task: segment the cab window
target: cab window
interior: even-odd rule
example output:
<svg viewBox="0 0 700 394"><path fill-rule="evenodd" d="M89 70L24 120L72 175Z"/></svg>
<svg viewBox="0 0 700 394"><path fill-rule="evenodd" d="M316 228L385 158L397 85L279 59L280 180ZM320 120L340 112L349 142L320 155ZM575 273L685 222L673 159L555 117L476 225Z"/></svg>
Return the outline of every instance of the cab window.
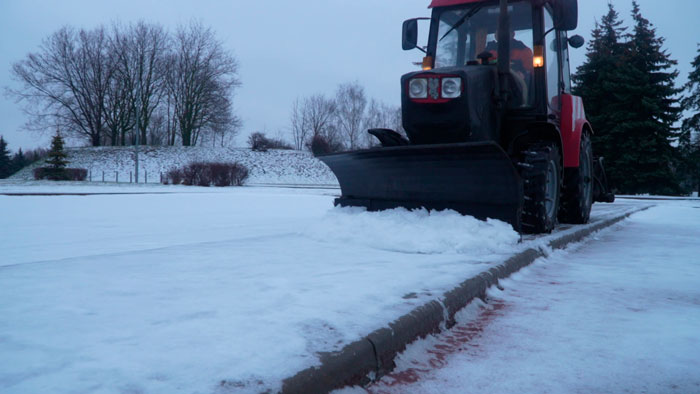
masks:
<svg viewBox="0 0 700 394"><path fill-rule="evenodd" d="M545 8L544 18L545 24L545 32L549 32L545 38L545 56L546 68L547 90L547 100L550 111L559 112L559 95L560 91L559 80L559 59L557 53L557 34L553 29L552 31L554 25L552 16L549 9Z"/></svg>
<svg viewBox="0 0 700 394"><path fill-rule="evenodd" d="M490 62L496 64L498 56L498 44L497 39L499 8L497 4L486 6L482 3L475 3L469 6L444 11L440 14L439 19L435 64L436 68L462 66L479 63L478 56L483 53L489 53L491 57ZM513 76L524 97L522 101L523 106L528 106L532 103L534 94L533 67L533 34L532 7L530 3L526 1L512 2L508 7L511 18L511 68Z"/></svg>

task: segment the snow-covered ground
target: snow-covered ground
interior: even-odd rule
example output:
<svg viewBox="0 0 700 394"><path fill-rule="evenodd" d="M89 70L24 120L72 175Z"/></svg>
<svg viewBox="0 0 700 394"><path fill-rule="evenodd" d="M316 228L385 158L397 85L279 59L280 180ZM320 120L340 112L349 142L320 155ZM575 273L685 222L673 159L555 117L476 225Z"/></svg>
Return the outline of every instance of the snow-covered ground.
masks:
<svg viewBox="0 0 700 394"><path fill-rule="evenodd" d="M488 305L473 305L460 315L460 324L447 333L416 342L399 358L397 370L368 391L376 393L700 393L700 233L700 200L690 201L667 201L599 234L592 240L563 251L557 251L501 283L505 290L490 289ZM364 389L341 390L345 393L365 393Z"/></svg>
<svg viewBox="0 0 700 394"><path fill-rule="evenodd" d="M482 222L450 212L437 213L396 211L369 213L356 209L331 208L334 190L263 188L187 188L196 192L180 193L181 189L163 186L113 187L117 189L153 193L120 195L0 197L0 376L0 393L135 392L158 393L256 392L279 389L282 379L318 363L318 352L338 349L451 289L465 279L542 239L529 239L522 243L509 226L499 222ZM622 202L597 207L594 221L648 202ZM25 191L51 192L51 187L41 184L34 189L25 185ZM59 192L70 192L71 186L58 186Z"/></svg>
<svg viewBox="0 0 700 394"><path fill-rule="evenodd" d="M246 166L250 171L249 184L312 184L323 185L328 184L337 185L337 180L328 167L312 156L310 152L289 150L272 150L265 152L257 152L242 148L176 147L142 147L139 156L139 182L159 183L161 175L174 168L180 168L192 162L237 162ZM73 148L67 150L69 163L69 167L88 169L92 182L114 182L129 183L134 171L134 151L132 147L97 147L93 148ZM37 162L13 175L11 179L24 180L33 180L33 169L46 164Z"/></svg>
<svg viewBox="0 0 700 394"><path fill-rule="evenodd" d="M225 193L230 193L239 187L196 187L180 185L165 185L156 183L142 184L106 182L58 182L41 180L0 179L0 195L47 195L96 194L147 194L202 193L208 194ZM337 195L341 192L339 186L335 185L293 184L288 185L274 184L258 184L254 185L245 185L244 188L268 188L273 189L281 187L288 191L296 189L305 189L323 193L329 195Z"/></svg>

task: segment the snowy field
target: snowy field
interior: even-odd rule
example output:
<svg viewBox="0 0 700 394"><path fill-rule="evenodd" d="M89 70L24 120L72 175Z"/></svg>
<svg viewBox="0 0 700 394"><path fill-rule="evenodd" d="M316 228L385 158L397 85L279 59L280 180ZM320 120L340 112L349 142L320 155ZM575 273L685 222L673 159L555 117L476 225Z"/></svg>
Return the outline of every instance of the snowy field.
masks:
<svg viewBox="0 0 700 394"><path fill-rule="evenodd" d="M437 213L397 211L369 213L356 209L331 208L335 190L264 188L187 189L161 186L130 188L113 186L125 195L0 197L0 355L0 393L189 393L277 391L283 378L318 363L318 352L335 350L375 330L518 251L542 242L546 237L518 242L519 236L504 222L482 222L450 212ZM597 206L594 221L649 203L635 201ZM0 193L52 191L44 184L34 187L0 184ZM104 191L104 186L82 186L81 192ZM57 191L70 192L70 186Z"/></svg>
<svg viewBox="0 0 700 394"><path fill-rule="evenodd" d="M575 393L700 393L700 237L700 200L690 201L666 201L647 211L633 215L630 219L598 234L594 239L564 251L557 251L500 283L506 290L490 289L488 305L472 305L460 314L460 323L450 332L413 343L399 358L397 370L369 389L370 393ZM345 389L343 393L366 393L364 389Z"/></svg>

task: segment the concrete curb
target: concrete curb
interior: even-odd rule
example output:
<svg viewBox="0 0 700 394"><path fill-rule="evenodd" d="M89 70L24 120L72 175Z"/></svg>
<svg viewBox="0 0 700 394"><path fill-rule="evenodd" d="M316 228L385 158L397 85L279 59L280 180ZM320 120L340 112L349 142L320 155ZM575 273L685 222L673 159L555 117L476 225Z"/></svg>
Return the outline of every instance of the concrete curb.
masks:
<svg viewBox="0 0 700 394"><path fill-rule="evenodd" d="M500 264L464 282L454 289L445 293L440 301L432 301L417 308L381 329L374 331L366 337L348 345L338 352L321 354L321 366L306 369L283 381L282 393L325 393L350 385L365 385L393 370L395 366L394 360L397 355L406 349L407 345L419 338L451 328L455 324L454 315L476 298L484 298L488 288L498 284L499 280L507 277L546 255L543 251L530 248L517 254ZM550 241L548 245L553 249L562 249L572 243L578 242L591 234L613 225L627 218L633 214L650 208L643 207L585 227L575 232L565 234Z"/></svg>

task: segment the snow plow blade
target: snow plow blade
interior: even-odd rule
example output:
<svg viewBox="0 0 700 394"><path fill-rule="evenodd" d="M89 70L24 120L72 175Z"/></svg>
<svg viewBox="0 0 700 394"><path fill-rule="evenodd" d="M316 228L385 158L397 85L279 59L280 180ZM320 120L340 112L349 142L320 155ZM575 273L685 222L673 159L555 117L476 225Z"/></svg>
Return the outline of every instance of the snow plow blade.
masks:
<svg viewBox="0 0 700 394"><path fill-rule="evenodd" d="M494 142L433 145L410 145L348 152L319 156L318 158L328 165L338 179L343 194L335 200L335 205L365 207L371 211L403 207L408 209L423 208L435 210L451 209L465 215L470 215L482 220L489 218L505 221L519 231L523 197L522 182L509 156Z"/></svg>

